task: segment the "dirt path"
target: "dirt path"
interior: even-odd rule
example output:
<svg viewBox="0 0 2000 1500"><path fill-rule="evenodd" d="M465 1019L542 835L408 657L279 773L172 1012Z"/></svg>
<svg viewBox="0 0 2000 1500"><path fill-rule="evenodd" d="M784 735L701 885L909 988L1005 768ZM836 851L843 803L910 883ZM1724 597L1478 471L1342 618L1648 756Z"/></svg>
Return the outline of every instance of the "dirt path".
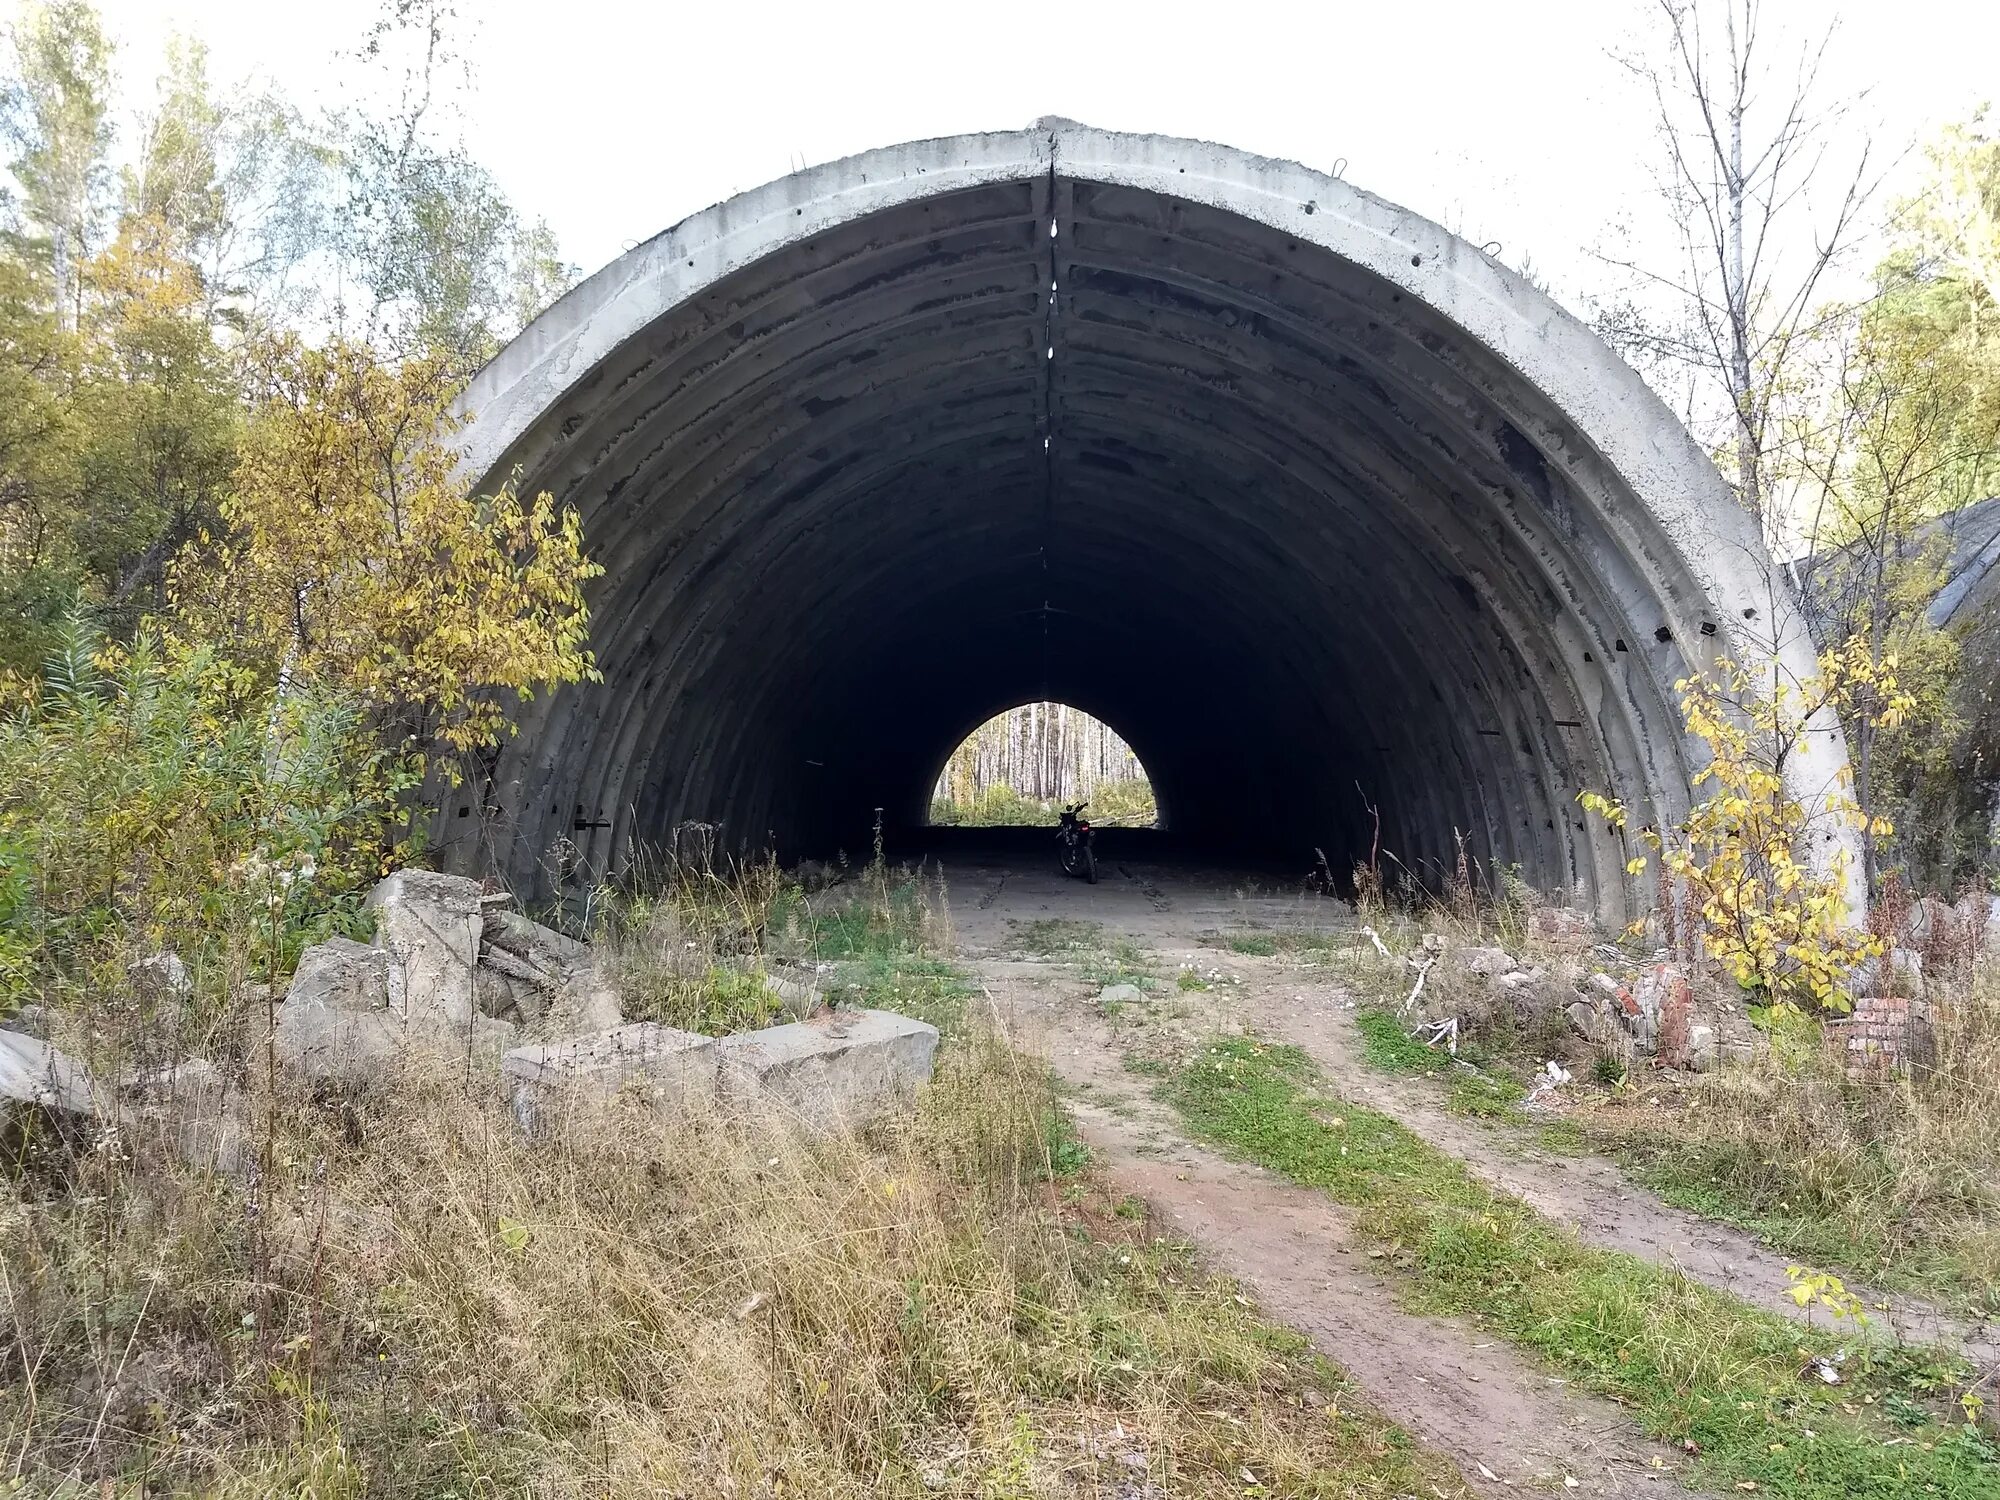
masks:
<svg viewBox="0 0 2000 1500"><path fill-rule="evenodd" d="M1448 1113L1412 1082L1383 1075L1367 1065L1347 993L1336 984L1251 959L1237 967L1253 971L1240 989L1244 1023L1263 1035L1298 1046L1316 1061L1338 1094L1388 1115L1441 1150L1460 1159L1487 1184L1525 1200L1544 1216L1571 1226L1587 1244L1634 1254L1781 1315L1803 1321L1804 1313L1785 1293L1789 1259L1739 1230L1673 1207L1631 1181L1615 1163L1596 1157L1541 1152L1512 1132ZM1901 1339L1958 1346L1982 1369L2000 1363L2000 1329L1955 1318L1916 1298L1855 1287L1876 1322Z"/></svg>
<svg viewBox="0 0 2000 1500"><path fill-rule="evenodd" d="M1078 1097L1073 1107L1081 1132L1115 1182L1147 1202L1155 1216L1255 1294L1265 1314L1296 1329L1349 1374L1370 1402L1428 1446L1454 1460L1476 1494L1542 1491L1606 1497L1656 1496L1683 1492L1675 1482L1682 1456L1645 1438L1616 1404L1568 1388L1510 1348L1458 1322L1414 1316L1397 1306L1390 1286L1371 1272L1345 1212L1325 1197L1257 1168L1228 1160L1186 1141L1166 1112L1135 1086L1109 1028L1080 1011L1075 989L1043 965L989 961L981 966L992 1001L1023 1042L1044 1052Z"/></svg>
<svg viewBox="0 0 2000 1500"><path fill-rule="evenodd" d="M1789 1259L1739 1230L1668 1205L1604 1158L1549 1154L1515 1131L1450 1114L1428 1081L1385 1075L1365 1063L1351 995L1336 982L1285 961L1228 954L1200 944L1204 935L1253 927L1338 926L1352 920L1344 907L1288 893L1256 890L1215 871L1123 866L1094 889L1036 869L1010 870L1003 883L978 875L997 893L959 933L970 955L992 958L1011 952L1024 924L1056 918L1100 923L1107 941L1134 943L1151 954L1156 971L1170 976L1182 962L1222 973L1230 982L1188 997L1186 1025L1201 1033L1241 1027L1298 1046L1315 1060L1339 1094L1389 1116L1465 1165L1487 1184L1523 1199L1546 1217L1572 1227L1587 1244L1633 1254L1783 1316L1804 1322L1807 1316L1785 1293ZM1918 1299L1855 1286L1879 1327L1901 1339L1959 1347L1981 1369L2000 1369L2000 1326L1957 1319Z"/></svg>

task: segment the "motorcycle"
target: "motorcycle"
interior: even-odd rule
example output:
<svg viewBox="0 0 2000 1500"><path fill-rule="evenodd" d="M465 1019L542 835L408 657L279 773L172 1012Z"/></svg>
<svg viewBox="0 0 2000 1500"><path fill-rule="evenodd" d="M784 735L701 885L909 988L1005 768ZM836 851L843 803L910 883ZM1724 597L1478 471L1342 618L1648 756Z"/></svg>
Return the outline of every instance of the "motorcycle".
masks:
<svg viewBox="0 0 2000 1500"><path fill-rule="evenodd" d="M1057 835L1061 867L1065 875L1084 878L1090 884L1097 883L1097 870L1094 852L1094 832L1089 821L1082 816L1086 801L1064 807Z"/></svg>

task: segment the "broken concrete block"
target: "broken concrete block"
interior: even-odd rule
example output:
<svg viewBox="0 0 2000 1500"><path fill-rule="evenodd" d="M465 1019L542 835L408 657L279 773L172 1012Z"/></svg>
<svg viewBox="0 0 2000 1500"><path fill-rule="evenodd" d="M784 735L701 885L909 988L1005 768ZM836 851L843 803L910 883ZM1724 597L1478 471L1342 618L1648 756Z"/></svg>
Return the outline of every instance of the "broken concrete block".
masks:
<svg viewBox="0 0 2000 1500"><path fill-rule="evenodd" d="M458 1028L468 1023L475 1009L475 967L479 954L483 921L480 883L468 878L411 869L392 873L377 884L366 899L377 917L377 941L396 961L390 972L389 1010L397 1016L424 1023L438 1020Z"/></svg>
<svg viewBox="0 0 2000 1500"><path fill-rule="evenodd" d="M160 951L128 965L127 973L138 998L152 1004L184 1001L192 995L194 987L192 977L181 958L171 951Z"/></svg>
<svg viewBox="0 0 2000 1500"><path fill-rule="evenodd" d="M652 1022L636 1022L556 1043L508 1050L501 1062L502 1079L523 1129L535 1129L568 1105L578 1102L602 1103L621 1095L635 1095L661 1107L679 1108L713 1102L717 1089L717 1044L709 1038Z"/></svg>
<svg viewBox="0 0 2000 1500"><path fill-rule="evenodd" d="M859 1124L914 1096L917 1088L931 1077L939 1032L930 1025L885 1011L842 1011L810 1020L724 1038L716 1045L721 1059L720 1092L729 1102L745 1105L777 1103L810 1130L824 1133Z"/></svg>
<svg viewBox="0 0 2000 1500"><path fill-rule="evenodd" d="M89 1072L80 1064L46 1042L17 1031L0 1031L0 1106L23 1105L69 1114L90 1114L95 1112L95 1090Z"/></svg>
<svg viewBox="0 0 2000 1500"><path fill-rule="evenodd" d="M1566 1006L1564 1012L1572 1027L1581 1038L1594 1043L1602 1043L1607 1034L1603 1016L1598 1007L1586 1001L1580 1000Z"/></svg>
<svg viewBox="0 0 2000 1500"><path fill-rule="evenodd" d="M404 1025L388 1008L394 962L383 950L337 937L303 951L285 999L277 1011L274 1044L279 1060L315 1079L365 1086L396 1062L404 1041Z"/></svg>
<svg viewBox="0 0 2000 1500"><path fill-rule="evenodd" d="M1887 953L1865 959L1852 970L1844 982L1845 991L1852 996L1900 996L1921 999L1925 993L1925 974L1923 956L1913 949L1897 947Z"/></svg>
<svg viewBox="0 0 2000 1500"><path fill-rule="evenodd" d="M589 964L592 952L587 944L517 913L505 910L488 910L481 938L487 951L500 950L531 965L549 980L559 979L565 971Z"/></svg>
<svg viewBox="0 0 2000 1500"><path fill-rule="evenodd" d="M191 1166L233 1175L245 1170L252 1159L244 1094L230 1087L220 1070L206 1059L193 1059L126 1079L121 1091L141 1122L157 1128L174 1154Z"/></svg>
<svg viewBox="0 0 2000 1500"><path fill-rule="evenodd" d="M1144 992L1136 985L1126 983L1107 986L1101 989L1097 997L1097 1002L1100 1007L1106 1009L1115 1009L1123 1005L1142 1003L1145 997Z"/></svg>
<svg viewBox="0 0 2000 1500"><path fill-rule="evenodd" d="M0 1015L0 1030L16 1032L46 1041L48 1037L48 1016L45 1006L30 1003L19 1006L12 1014Z"/></svg>
<svg viewBox="0 0 2000 1500"><path fill-rule="evenodd" d="M571 974L549 1002L547 1013L547 1030L558 1036L594 1035L619 1026L624 1020L622 1003L616 987L594 967L586 967Z"/></svg>

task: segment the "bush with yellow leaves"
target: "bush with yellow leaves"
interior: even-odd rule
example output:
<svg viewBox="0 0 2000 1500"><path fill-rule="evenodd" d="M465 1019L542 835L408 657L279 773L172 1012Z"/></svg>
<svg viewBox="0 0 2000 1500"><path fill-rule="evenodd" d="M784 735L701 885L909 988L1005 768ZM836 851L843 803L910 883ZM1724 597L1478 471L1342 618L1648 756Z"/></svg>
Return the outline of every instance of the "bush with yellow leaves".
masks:
<svg viewBox="0 0 2000 1500"><path fill-rule="evenodd" d="M1699 798L1676 828L1634 827L1624 804L1594 791L1580 794L1580 803L1657 854L1667 876L1700 914L1703 947L1739 985L1776 1009L1844 1012L1852 1008L1843 982L1856 965L1883 952L1882 939L1849 923L1846 896L1849 855L1839 848L1825 864L1815 864L1809 850L1831 819L1882 837L1892 831L1886 819L1871 818L1853 798L1851 773L1845 769L1815 809L1804 806L1787 786L1787 774L1804 747L1808 730L1829 713L1892 729L1909 710L1910 699L1898 683L1894 656L1876 659L1859 636L1821 653L1814 676L1800 683L1774 661L1751 665L1726 658L1676 684L1687 731L1706 745L1711 758L1691 779ZM1640 853L1626 865L1630 875L1643 873L1650 857Z"/></svg>

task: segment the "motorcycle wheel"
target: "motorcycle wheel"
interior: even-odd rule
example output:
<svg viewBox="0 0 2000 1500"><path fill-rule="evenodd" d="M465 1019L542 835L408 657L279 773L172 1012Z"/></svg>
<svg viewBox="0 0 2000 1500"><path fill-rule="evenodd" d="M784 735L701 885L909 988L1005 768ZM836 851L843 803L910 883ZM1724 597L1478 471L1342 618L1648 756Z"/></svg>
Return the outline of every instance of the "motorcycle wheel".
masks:
<svg viewBox="0 0 2000 1500"><path fill-rule="evenodd" d="M1084 877L1088 883L1095 885L1098 881L1097 868L1093 849L1086 847L1083 851L1083 869Z"/></svg>
<svg viewBox="0 0 2000 1500"><path fill-rule="evenodd" d="M1066 876L1073 877L1078 874L1079 854L1075 847L1066 845L1060 852L1059 859L1061 871Z"/></svg>

